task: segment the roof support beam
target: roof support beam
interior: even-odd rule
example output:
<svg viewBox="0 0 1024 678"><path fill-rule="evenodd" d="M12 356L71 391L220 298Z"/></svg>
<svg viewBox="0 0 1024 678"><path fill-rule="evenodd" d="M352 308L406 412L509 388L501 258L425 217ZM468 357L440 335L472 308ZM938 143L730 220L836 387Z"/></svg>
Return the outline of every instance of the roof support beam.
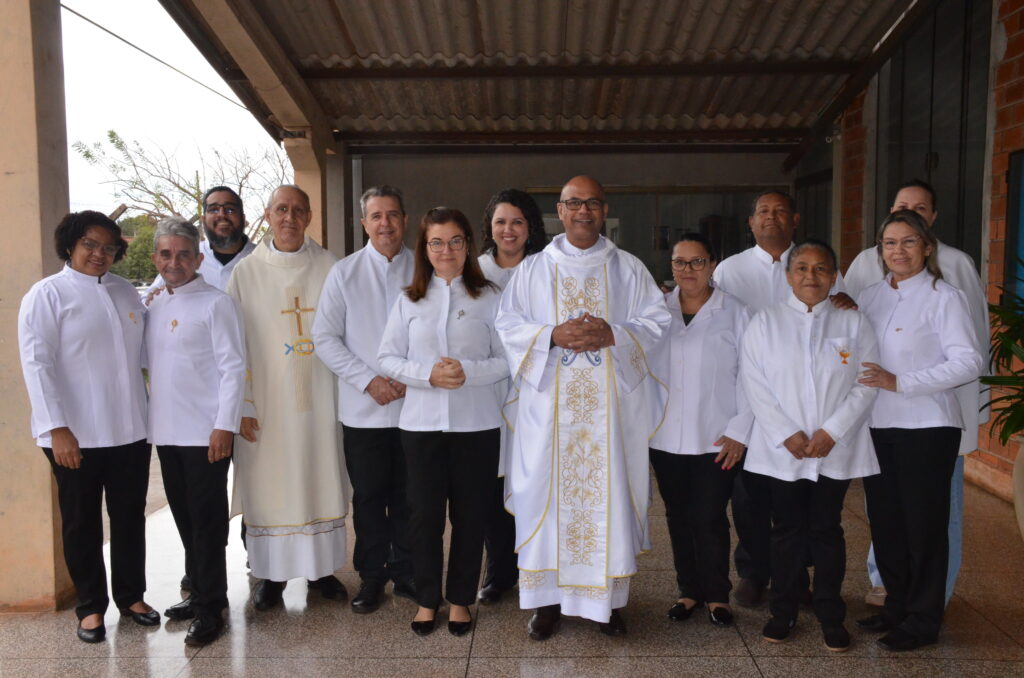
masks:
<svg viewBox="0 0 1024 678"><path fill-rule="evenodd" d="M768 128L764 129L651 131L540 131L518 132L369 132L348 131L335 133L335 141L342 141L353 147L427 144L453 146L471 144L507 145L512 144L564 144L663 144L743 142L792 142L804 138L810 131L806 128Z"/></svg>

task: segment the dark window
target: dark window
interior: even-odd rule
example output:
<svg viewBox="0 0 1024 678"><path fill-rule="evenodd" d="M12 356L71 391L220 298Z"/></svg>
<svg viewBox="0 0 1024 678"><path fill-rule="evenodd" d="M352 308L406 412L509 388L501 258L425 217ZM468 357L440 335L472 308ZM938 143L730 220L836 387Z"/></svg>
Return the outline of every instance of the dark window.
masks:
<svg viewBox="0 0 1024 678"><path fill-rule="evenodd" d="M1010 156L1007 180L1008 191L1007 198L1006 241L1006 253L1004 287L1007 292L1024 295L1024 204L1024 151L1017 151Z"/></svg>

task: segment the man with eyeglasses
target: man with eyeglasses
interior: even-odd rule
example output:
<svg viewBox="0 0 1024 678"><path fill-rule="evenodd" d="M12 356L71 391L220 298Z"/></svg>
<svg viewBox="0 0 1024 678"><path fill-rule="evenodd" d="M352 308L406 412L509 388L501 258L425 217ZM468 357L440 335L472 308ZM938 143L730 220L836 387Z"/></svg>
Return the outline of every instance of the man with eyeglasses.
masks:
<svg viewBox="0 0 1024 678"><path fill-rule="evenodd" d="M980 381L975 381L955 389L964 424L957 461L951 486L950 518L948 534L949 542L949 555L945 595L947 605L953 593L961 563L963 516L964 457L978 449L978 427L988 422L989 408L979 411L985 399ZM938 246L938 261L943 280L964 292L967 298L973 324L981 346L989 346L990 321L984 288L972 258L961 250L940 242ZM917 178L901 185L897 190L890 212L907 209L917 212L931 228L938 217L936 193L930 184ZM877 246L861 251L847 270L846 283L851 294L856 298L864 289L886 278ZM881 606L885 601L885 589L874 560L873 547L868 554L868 572L872 587L864 599L870 604Z"/></svg>
<svg viewBox="0 0 1024 678"><path fill-rule="evenodd" d="M362 581L358 594L350 601L354 613L370 613L378 609L385 586L391 580L394 594L415 600L408 532L409 510L406 499L406 466L398 428L406 385L383 375L377 355L390 309L404 288L411 283L414 263L412 251L402 243L407 220L401 191L389 185L370 187L361 197L362 224L370 242L365 247L335 264L324 284L312 332L318 358L338 376L338 419L342 423L346 463L353 490L353 519L356 539L353 563Z"/></svg>
<svg viewBox="0 0 1024 678"><path fill-rule="evenodd" d="M644 265L600 234L609 209L602 186L591 177L576 176L563 187L557 209L565 230L540 253L525 260L507 285L501 300L495 326L505 346L516 393L514 413L507 406L505 415L515 433L506 468L507 506L515 516L521 608L535 610L527 629L532 640L545 640L556 632L562 613L598 621L602 634L624 635L627 627L619 609L626 605L637 554L650 546L646 511L649 497L648 438L661 418L647 394L654 387L646 358L672 322L660 291Z"/></svg>

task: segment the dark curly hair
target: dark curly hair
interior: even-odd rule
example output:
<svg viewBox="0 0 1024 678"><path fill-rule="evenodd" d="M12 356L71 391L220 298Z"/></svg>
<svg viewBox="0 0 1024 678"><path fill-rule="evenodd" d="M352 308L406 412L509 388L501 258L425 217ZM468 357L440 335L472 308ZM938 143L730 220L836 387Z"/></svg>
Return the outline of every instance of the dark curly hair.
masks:
<svg viewBox="0 0 1024 678"><path fill-rule="evenodd" d="M120 227L110 218L98 211L86 211L69 213L61 221L55 229L54 238L55 249L58 257L65 262L70 261L72 251L77 243L85 234L89 228L96 227L104 229L111 233L118 250L114 257L114 263L120 261L124 256L127 249L127 242L123 239Z"/></svg>
<svg viewBox="0 0 1024 678"><path fill-rule="evenodd" d="M522 213L528 225L528 235L525 247L525 256L540 252L546 246L547 241L542 214L535 200L526 192L512 188L499 191L491 198L485 209L482 225L482 235L481 252L495 254L496 244L493 239L491 223L496 209L499 204L506 203L518 208Z"/></svg>

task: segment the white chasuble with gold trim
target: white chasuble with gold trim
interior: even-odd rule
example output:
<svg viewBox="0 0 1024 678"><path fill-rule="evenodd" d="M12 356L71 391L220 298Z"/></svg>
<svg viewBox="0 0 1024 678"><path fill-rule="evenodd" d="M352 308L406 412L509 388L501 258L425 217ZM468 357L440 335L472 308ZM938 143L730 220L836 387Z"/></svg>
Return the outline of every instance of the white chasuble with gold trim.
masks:
<svg viewBox="0 0 1024 678"><path fill-rule="evenodd" d="M623 606L628 595L628 578L636 572L636 555L649 546L647 512L650 497L647 442L662 415L647 398L648 384L658 382L650 373L645 357L671 323L662 295L641 262L602 237L594 247L580 253L559 235L543 252L523 262L503 294L496 323L510 362L513 388L505 414L514 432L506 470L506 507L515 515L520 571L520 604L525 608L559 603L564 613L606 622L612 609ZM575 353L550 344L554 326L586 314L605 319L612 327L616 345L594 352Z"/></svg>

